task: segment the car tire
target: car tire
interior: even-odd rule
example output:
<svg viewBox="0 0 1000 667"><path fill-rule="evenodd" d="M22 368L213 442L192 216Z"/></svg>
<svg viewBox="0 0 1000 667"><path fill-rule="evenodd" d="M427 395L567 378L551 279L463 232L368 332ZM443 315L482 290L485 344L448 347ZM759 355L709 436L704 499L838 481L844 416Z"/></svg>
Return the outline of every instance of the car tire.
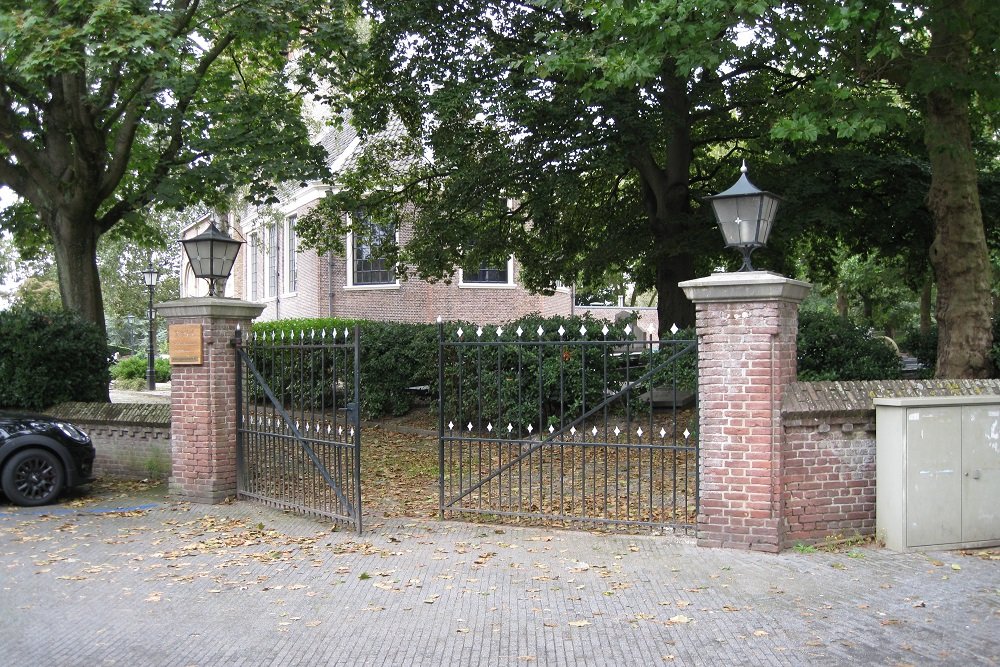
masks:
<svg viewBox="0 0 1000 667"><path fill-rule="evenodd" d="M2 472L2 488L9 501L22 506L37 506L51 503L62 493L65 479L62 463L55 454L43 449L32 448L17 452L8 460Z"/></svg>

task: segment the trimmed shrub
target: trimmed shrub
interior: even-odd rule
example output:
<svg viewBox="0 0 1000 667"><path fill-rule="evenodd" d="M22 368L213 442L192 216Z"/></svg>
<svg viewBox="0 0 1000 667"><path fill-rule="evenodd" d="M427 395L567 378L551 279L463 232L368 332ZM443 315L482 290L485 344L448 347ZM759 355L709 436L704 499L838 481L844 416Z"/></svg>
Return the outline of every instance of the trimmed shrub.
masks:
<svg viewBox="0 0 1000 667"><path fill-rule="evenodd" d="M97 326L70 312L44 312L16 308L0 312L0 406L19 409L40 410L64 401L107 401L109 355L106 339Z"/></svg>
<svg viewBox="0 0 1000 667"><path fill-rule="evenodd" d="M278 320L253 324L253 334L289 340L335 331L338 343L344 341L343 330L360 327L361 349L361 416L365 419L404 414L411 409L418 394L413 387L426 387L434 397L438 390L438 325L323 318ZM482 400L505 406L505 413L535 419L541 402L546 417L597 403L604 398L604 387L597 379L607 371L611 387L621 386L627 377L634 380L676 352L667 344L652 353L647 346L637 346L631 355L609 354L607 368L601 352L569 344L546 346L542 363L542 394L539 400L537 372L524 374L519 383L515 379L519 351L513 344L499 347L502 382L497 382L497 350L494 346L492 366L482 375ZM353 359L342 356L335 362L329 349L280 353L270 352L265 346L251 352L255 365L280 400L300 402L309 409L348 402L353 388L348 386ZM544 340L559 343L559 326L567 330L566 341L579 339L580 326L586 326L588 340L602 340L601 328L607 323L610 340L632 339L623 332L627 321L612 323L585 316L543 318L536 314L504 324L505 338L520 326L526 333L524 339L537 339L536 328L544 327ZM688 355L662 368L654 379L655 385L671 387L675 381L681 389L694 389L697 373L696 356ZM465 350L461 371L464 377L475 372L475 351ZM460 326L472 337L478 325L465 322L448 322L445 329L452 332ZM446 361L446 384L458 377L458 360ZM497 326L484 327L482 340L496 341ZM693 339L693 330L677 332L676 339ZM588 380L583 379L582 371L584 364L589 369ZM563 403L560 407L560 382ZM445 399L454 402L454 395Z"/></svg>
<svg viewBox="0 0 1000 667"><path fill-rule="evenodd" d="M529 315L502 325L503 333L498 337L495 326L484 327L480 336L475 325L451 322L446 325L449 340L456 340L454 333L460 325L470 345L450 346L444 369L446 388L444 412L461 420L468 414L490 415L497 423L528 424L544 427L575 419L605 400L610 394L654 371L654 375L631 395L632 406L650 386L684 389L694 389L697 373L697 357L690 353L671 362L672 357L682 346L665 343L656 352L624 331L627 321L607 322L588 316L558 316L543 318L538 315ZM685 334L693 338L693 331L679 332L675 338L683 341ZM613 411L623 408L623 401L607 407ZM540 325L543 331L541 337L536 333ZM515 332L520 328L523 333L518 337ZM608 326L607 337L601 331ZM587 333L579 334L582 326Z"/></svg>
<svg viewBox="0 0 1000 667"><path fill-rule="evenodd" d="M798 347L798 380L807 381L898 379L901 377L901 361L895 350L883 339L870 336L866 331L833 313L813 311L802 311L799 316Z"/></svg>
<svg viewBox="0 0 1000 667"><path fill-rule="evenodd" d="M144 355L134 355L122 359L111 367L110 372L113 379L117 381L132 379L138 379L145 380L148 366L148 357ZM155 382L169 382L171 378L171 366L168 359L157 357L154 361Z"/></svg>
<svg viewBox="0 0 1000 667"><path fill-rule="evenodd" d="M337 341L344 341L343 331L358 326L360 330L361 346L360 370L362 389L360 412L362 419L372 419L387 415L403 415L411 409L416 394L410 388L419 386L436 387L437 373L437 330L435 325L354 320L331 318L281 320L254 324L253 331L256 335L289 339L326 331L328 336L335 328L339 333ZM334 404L334 390L349 397L353 389L346 384L353 365L352 357L336 366L329 350L316 350L307 354L302 352L276 360L262 350L254 359L255 365L278 396L294 396L296 400L313 404L306 407ZM333 378L335 368L340 377ZM350 399L342 397L340 404Z"/></svg>

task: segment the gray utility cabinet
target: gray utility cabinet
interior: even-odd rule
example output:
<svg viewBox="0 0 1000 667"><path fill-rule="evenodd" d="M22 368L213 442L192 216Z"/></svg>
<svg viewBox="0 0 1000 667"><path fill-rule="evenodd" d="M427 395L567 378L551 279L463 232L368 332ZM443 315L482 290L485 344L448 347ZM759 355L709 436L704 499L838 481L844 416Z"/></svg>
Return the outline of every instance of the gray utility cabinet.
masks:
<svg viewBox="0 0 1000 667"><path fill-rule="evenodd" d="M888 548L899 551L936 548L949 549L1000 545L1000 395L876 399L876 530Z"/></svg>

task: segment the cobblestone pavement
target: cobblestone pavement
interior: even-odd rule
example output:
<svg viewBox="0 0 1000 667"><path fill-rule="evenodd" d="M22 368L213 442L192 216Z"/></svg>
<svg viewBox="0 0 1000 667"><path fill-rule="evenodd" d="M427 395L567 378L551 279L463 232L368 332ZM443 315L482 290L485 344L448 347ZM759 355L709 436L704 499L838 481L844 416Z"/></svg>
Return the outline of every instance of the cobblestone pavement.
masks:
<svg viewBox="0 0 1000 667"><path fill-rule="evenodd" d="M158 497L120 496L95 500L80 499L40 510L0 505L0 629L0 665L473 665L997 665L1000 661L1000 562L984 552L895 553L869 546L842 552L763 554L697 548L690 539L673 536L627 536L417 520L375 522L362 536L246 502L217 506L188 505Z"/></svg>

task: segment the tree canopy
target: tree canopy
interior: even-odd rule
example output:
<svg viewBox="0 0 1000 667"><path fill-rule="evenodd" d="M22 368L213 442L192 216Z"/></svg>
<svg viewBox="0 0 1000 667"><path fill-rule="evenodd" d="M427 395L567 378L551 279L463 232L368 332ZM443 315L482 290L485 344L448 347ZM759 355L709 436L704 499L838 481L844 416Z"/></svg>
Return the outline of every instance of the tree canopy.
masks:
<svg viewBox="0 0 1000 667"><path fill-rule="evenodd" d="M403 248L384 248L389 257L413 264L421 278L447 279L457 267L496 264L513 253L522 262L521 281L534 289L552 289L558 281L597 284L605 275L627 273L643 287L657 288L661 327L691 324L694 311L676 284L712 266L720 255L715 225L696 197L717 191L737 178L740 157L757 156L784 95L803 85L809 77L781 70L775 41L741 39L750 27L766 35L774 30L764 6L753 2L646 3L471 0L447 5L420 0L408 3L370 2L371 33L359 48L353 69L334 79L339 103L349 105L361 130L375 137L396 116L406 125L407 134L369 142L355 169L337 178L337 191L314 215L300 221L300 238L319 248L336 247L345 225L340 213L364 208L370 217L395 226L407 217L415 227L415 237Z"/></svg>
<svg viewBox="0 0 1000 667"><path fill-rule="evenodd" d="M277 182L319 177L325 171L322 151L311 145L303 107L304 96L316 90L316 80L295 58L307 63L316 49L332 61L355 19L345 4L315 0L263 0L248 5L206 0L75 0L28 3L0 0L0 183L13 189L21 199L0 213L0 227L11 232L19 248L30 256L50 246L57 262L62 304L104 327L104 313L96 261L97 240L114 227L142 245L164 242L143 216L150 206L179 207L198 201L210 202L244 184L257 199L267 199Z"/></svg>
<svg viewBox="0 0 1000 667"><path fill-rule="evenodd" d="M817 81L799 109L775 128L775 136L813 138L832 129L840 138L864 138L887 127L906 125L920 132L931 177L925 201L933 221L933 239L928 250L938 289L936 314L940 333L936 373L943 377L983 377L993 372L989 355L992 342L991 268L980 198L980 174L986 165L995 168L998 150L996 129L1000 114L1000 6L992 0L929 0L909 2L847 0L835 3L794 3L789 7L802 38L796 41L814 46L791 51L790 65L817 73Z"/></svg>
<svg viewBox="0 0 1000 667"><path fill-rule="evenodd" d="M764 188L775 175L786 174L774 189L780 194L812 176L789 168L809 163L810 142L826 142L846 178L829 186L851 193L821 206L855 228L841 238L870 239L905 250L904 265L917 266L929 255L936 271L944 346L959 356L940 365L943 375L983 375L988 342L989 274L981 213L960 210L962 202L977 203L974 138L997 148L987 118L996 118L997 24L997 5L987 0L908 2L687 2L470 0L449 4L376 0L366 3L371 23L347 68L334 73L335 105L350 107L356 124L374 139L352 170L338 177L336 194L300 223L302 239L321 249L336 247L350 223L342 212L363 209L382 226L413 222L416 237L400 249L390 242L382 249L389 258L412 264L421 277L447 279L457 267L497 263L512 252L522 261L522 281L539 290L560 281L597 285L604 276L626 273L641 285L658 290L661 327L690 323L692 311L675 285L727 260L700 197L726 187L736 176L739 157L748 159L751 179ZM813 228L793 223L817 249L836 237L815 214ZM925 207L919 191L891 199L904 208L880 208L879 193L918 185L929 190ZM379 135L395 116L404 121L406 135ZM878 173L880 182L861 183L858 178Z"/></svg>

